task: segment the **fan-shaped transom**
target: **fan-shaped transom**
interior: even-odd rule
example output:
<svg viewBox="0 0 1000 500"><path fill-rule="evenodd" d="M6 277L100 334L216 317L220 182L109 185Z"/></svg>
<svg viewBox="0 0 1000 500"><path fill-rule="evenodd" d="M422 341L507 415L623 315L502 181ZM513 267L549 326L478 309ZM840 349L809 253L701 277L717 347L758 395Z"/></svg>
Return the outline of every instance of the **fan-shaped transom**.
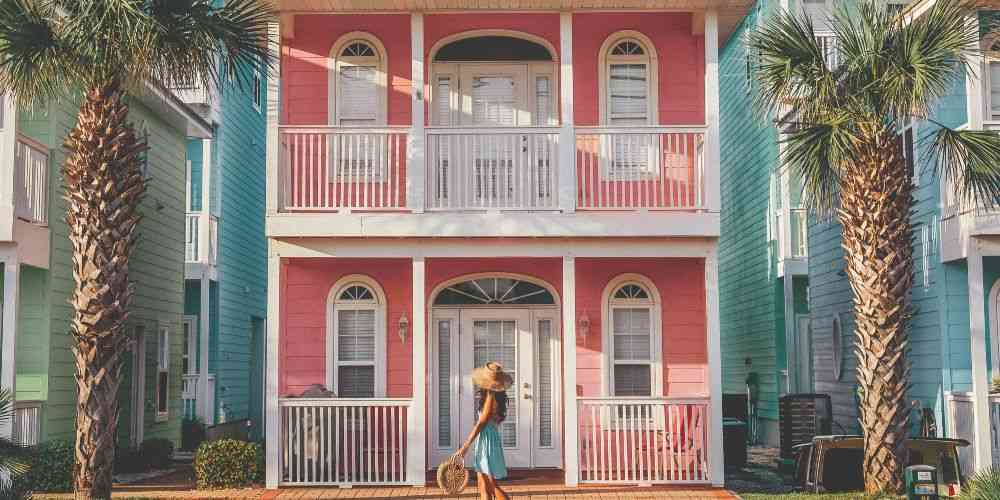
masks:
<svg viewBox="0 0 1000 500"><path fill-rule="evenodd" d="M434 301L434 305L555 305L555 299L552 293L543 286L514 278L496 277L474 279L457 283L447 287L438 294Z"/></svg>
<svg viewBox="0 0 1000 500"><path fill-rule="evenodd" d="M640 285L632 283L624 285L617 289L613 296L615 299L634 300L642 300L649 299L649 295L645 288Z"/></svg>
<svg viewBox="0 0 1000 500"><path fill-rule="evenodd" d="M611 51L611 55L618 56L637 56L644 55L645 51L641 44L633 40L625 40L618 43Z"/></svg>
<svg viewBox="0 0 1000 500"><path fill-rule="evenodd" d="M347 44L341 52L341 57L376 57L376 51L371 45L364 41L354 41Z"/></svg>
<svg viewBox="0 0 1000 500"><path fill-rule="evenodd" d="M367 286L355 284L345 287L338 297L338 301L345 301L354 302L363 301L368 302L375 301L375 294Z"/></svg>

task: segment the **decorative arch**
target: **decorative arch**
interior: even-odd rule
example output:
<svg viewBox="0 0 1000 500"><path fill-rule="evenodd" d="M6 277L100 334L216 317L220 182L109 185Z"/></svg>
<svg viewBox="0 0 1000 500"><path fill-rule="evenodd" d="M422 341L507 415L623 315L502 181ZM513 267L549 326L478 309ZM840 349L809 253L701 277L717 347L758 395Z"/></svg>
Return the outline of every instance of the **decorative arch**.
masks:
<svg viewBox="0 0 1000 500"><path fill-rule="evenodd" d="M454 304L438 304L438 299L442 292L457 285L478 280L491 279L497 278L517 281L530 284L544 289L553 299L551 304L522 304L486 303L480 304L493 307L507 305L522 307L525 305L558 307L561 302L558 294L554 288L544 280L527 275L515 273L496 272L492 273L487 272L464 275L447 280L435 286L430 296L429 304L433 307L449 306ZM475 306L475 304L466 304L461 307Z"/></svg>
<svg viewBox="0 0 1000 500"><path fill-rule="evenodd" d="M551 56L551 62L558 62L558 53L554 45L546 39L542 37L521 31L500 29L481 29L479 30L471 30L453 34L442 38L435 42L431 47L428 53L428 61L432 63L436 61L437 55L440 49L454 42L470 38L496 36L522 39L542 46L548 50Z"/></svg>
<svg viewBox="0 0 1000 500"><path fill-rule="evenodd" d="M649 319L650 353L648 361L650 376L650 396L663 396L662 337L662 303L658 288L648 277L635 273L625 273L612 278L604 288L601 295L602 377L602 395L609 396L614 394L614 372L616 364L614 357L614 341L613 322L616 309L648 309Z"/></svg>
<svg viewBox="0 0 1000 500"><path fill-rule="evenodd" d="M655 46L651 39L639 31L631 30L623 30L614 33L607 37L600 48L598 69L599 101L599 122L604 125L610 125L609 113L610 101L610 64L633 62L637 64L645 64L647 69L647 125L654 125L659 124L658 92L659 88L658 57ZM641 49L641 53L618 52L614 50L623 44L628 44Z"/></svg>
<svg viewBox="0 0 1000 500"><path fill-rule="evenodd" d="M326 350L326 379L327 389L336 393L338 397L351 397L342 395L339 372L341 368L359 373L371 366L373 383L370 397L385 397L386 389L386 373L387 305L386 296L380 284L370 276L359 274L353 274L342 277L331 287L327 297ZM360 347L347 356L341 356L339 341L342 331L345 338L350 337L354 346L360 346L368 341L370 336L373 346L373 353L370 357L364 354ZM370 314L372 321L371 331L362 326ZM353 328L340 324L352 321Z"/></svg>
<svg viewBox="0 0 1000 500"><path fill-rule="evenodd" d="M376 96L376 112L373 117L376 125L382 125L386 124L388 79L387 74L387 53L384 45L378 37L368 32L360 31L353 31L345 34L338 38L332 46L327 60L328 86L328 125L341 125L343 121L353 119L349 116L342 116L341 110L343 106L340 100L341 93L338 87L341 68L348 66L365 66L374 68L374 80ZM362 44L370 48L370 52L353 50L357 44Z"/></svg>

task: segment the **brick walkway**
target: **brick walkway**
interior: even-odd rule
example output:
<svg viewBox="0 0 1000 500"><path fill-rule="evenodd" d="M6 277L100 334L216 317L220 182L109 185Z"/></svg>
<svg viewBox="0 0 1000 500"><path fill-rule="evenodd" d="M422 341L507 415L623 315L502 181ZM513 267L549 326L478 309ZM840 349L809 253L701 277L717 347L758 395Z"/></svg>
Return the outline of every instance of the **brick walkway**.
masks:
<svg viewBox="0 0 1000 500"><path fill-rule="evenodd" d="M478 493L471 487L460 495L454 496L444 495L438 488L424 488L402 487L394 488L359 487L350 489L294 488L267 491L260 489L205 491L184 490L180 491L147 490L142 487L115 492L114 499L150 499L165 500L169 499L186 500L198 499L271 500L339 499L346 498L431 500L436 499L478 499ZM612 500L639 499L701 500L718 499L739 499L735 495L723 489L664 487L624 487L620 486L568 488L558 485L525 485L521 486L511 486L508 490L512 498L528 500L576 500L607 499ZM73 495L35 495L38 500L62 500L71 499Z"/></svg>

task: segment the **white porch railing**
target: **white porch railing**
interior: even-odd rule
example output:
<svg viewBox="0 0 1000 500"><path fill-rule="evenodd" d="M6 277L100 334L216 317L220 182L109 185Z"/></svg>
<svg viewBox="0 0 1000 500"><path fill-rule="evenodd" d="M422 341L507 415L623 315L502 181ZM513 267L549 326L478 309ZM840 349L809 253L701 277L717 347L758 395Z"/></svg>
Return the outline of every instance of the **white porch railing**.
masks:
<svg viewBox="0 0 1000 500"><path fill-rule="evenodd" d="M557 188L559 175L558 162L558 127L469 128L441 127L427 129L427 150L426 201L428 210L558 210Z"/></svg>
<svg viewBox="0 0 1000 500"><path fill-rule="evenodd" d="M48 178L49 164L48 147L20 135L17 140L16 152L15 185L15 216L19 218L35 224L46 225L48 221L48 196L49 182Z"/></svg>
<svg viewBox="0 0 1000 500"><path fill-rule="evenodd" d="M197 414L197 403L199 379L200 375L196 373L194 374L184 374L182 378L182 399L184 410L184 414L186 418L194 418Z"/></svg>
<svg viewBox="0 0 1000 500"><path fill-rule="evenodd" d="M808 213L806 209L800 208L789 209L789 217L790 221L786 225L780 209L776 211L775 219L781 241L779 243L780 258L784 259L791 258L803 258L808 256Z"/></svg>
<svg viewBox="0 0 1000 500"><path fill-rule="evenodd" d="M376 210L393 210L405 207L406 183L405 179L408 127L369 128L281 126L281 209L287 211Z"/></svg>
<svg viewBox="0 0 1000 500"><path fill-rule="evenodd" d="M186 262L216 264L217 258L218 244L217 240L218 228L218 218L213 215L209 215L203 212L189 212L186 216L185 258ZM206 235L202 235L202 227L207 221L208 231ZM207 237L207 242L202 241Z"/></svg>
<svg viewBox="0 0 1000 500"><path fill-rule="evenodd" d="M1000 394L989 394L989 400L990 416L992 461L994 466L1000 466Z"/></svg>
<svg viewBox="0 0 1000 500"><path fill-rule="evenodd" d="M407 433L407 413L411 407L410 399L281 399L279 403L281 414L281 483L287 485L369 485L404 484L408 482L406 461Z"/></svg>
<svg viewBox="0 0 1000 500"><path fill-rule="evenodd" d="M642 127L610 128L578 127L576 131L577 203L581 210L624 210L644 209L667 210L693 210L705 208L704 185L704 159L705 127Z"/></svg>
<svg viewBox="0 0 1000 500"><path fill-rule="evenodd" d="M579 429L579 481L593 483L626 483L641 484L664 483L706 483L710 482L708 461L709 445L708 427L709 399L635 398L580 397L578 401Z"/></svg>
<svg viewBox="0 0 1000 500"><path fill-rule="evenodd" d="M40 440L40 433L41 411L42 403L39 401L17 401L14 406L13 429L13 442L27 446L33 446L39 444Z"/></svg>
<svg viewBox="0 0 1000 500"><path fill-rule="evenodd" d="M828 69L833 69L839 66L839 58L836 35L831 33L816 33L815 38L816 42L819 47L821 52L824 56Z"/></svg>

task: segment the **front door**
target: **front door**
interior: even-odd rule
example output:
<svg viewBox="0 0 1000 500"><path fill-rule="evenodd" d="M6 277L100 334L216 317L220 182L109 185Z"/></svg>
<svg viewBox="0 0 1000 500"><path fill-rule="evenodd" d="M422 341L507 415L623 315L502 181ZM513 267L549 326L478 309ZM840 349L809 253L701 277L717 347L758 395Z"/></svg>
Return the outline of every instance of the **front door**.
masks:
<svg viewBox="0 0 1000 500"><path fill-rule="evenodd" d="M431 433L431 458L434 463L441 461L456 450L470 433L478 418L477 391L469 379L472 371L490 361L499 362L515 381L508 392L507 418L499 427L507 466L512 468L557 467L561 465L561 447L558 424L558 367L559 353L556 311L503 308L470 308L458 310L439 310L434 312L434 377L433 406L436 415L430 422L438 427Z"/></svg>

